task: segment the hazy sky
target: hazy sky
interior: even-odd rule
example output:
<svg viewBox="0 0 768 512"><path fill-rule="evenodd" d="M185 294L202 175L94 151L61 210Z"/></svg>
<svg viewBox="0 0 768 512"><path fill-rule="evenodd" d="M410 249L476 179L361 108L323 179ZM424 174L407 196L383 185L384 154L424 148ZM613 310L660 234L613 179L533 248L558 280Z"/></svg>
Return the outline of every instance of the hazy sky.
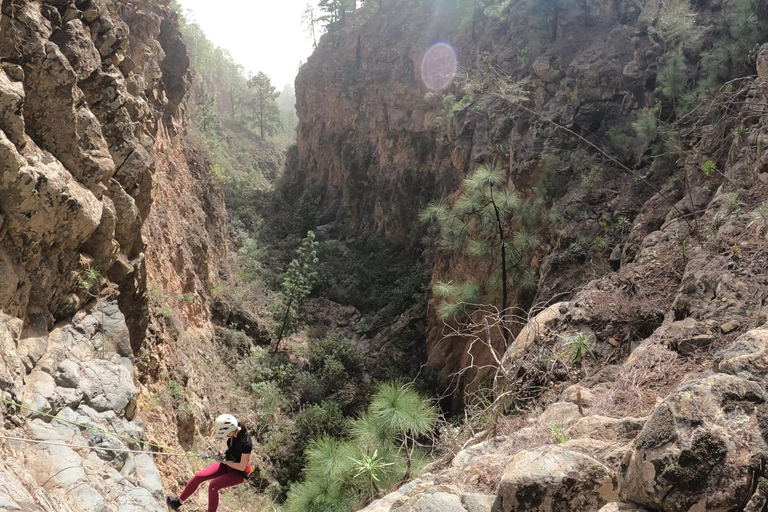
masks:
<svg viewBox="0 0 768 512"><path fill-rule="evenodd" d="M247 72L263 71L270 77L274 86L280 91L286 83L293 85L300 61L305 61L312 52L312 43L301 29L301 14L309 0L178 0L185 11L192 11L192 16L204 30L208 37L214 44L230 51L235 61L243 65Z"/></svg>

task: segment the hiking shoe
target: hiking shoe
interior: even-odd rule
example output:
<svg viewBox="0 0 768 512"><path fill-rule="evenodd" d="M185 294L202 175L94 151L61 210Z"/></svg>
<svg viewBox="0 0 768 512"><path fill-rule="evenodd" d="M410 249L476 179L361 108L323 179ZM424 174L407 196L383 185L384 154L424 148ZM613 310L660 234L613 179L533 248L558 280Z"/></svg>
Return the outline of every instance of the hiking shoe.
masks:
<svg viewBox="0 0 768 512"><path fill-rule="evenodd" d="M178 497L176 497L166 496L166 502L169 508L173 510L179 510L179 509L182 505Z"/></svg>

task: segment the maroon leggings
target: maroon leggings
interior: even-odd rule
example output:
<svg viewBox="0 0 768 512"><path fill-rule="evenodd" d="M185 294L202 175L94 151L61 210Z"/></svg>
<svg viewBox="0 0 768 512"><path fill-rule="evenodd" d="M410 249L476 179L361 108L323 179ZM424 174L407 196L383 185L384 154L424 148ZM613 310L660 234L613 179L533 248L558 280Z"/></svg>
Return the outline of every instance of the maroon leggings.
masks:
<svg viewBox="0 0 768 512"><path fill-rule="evenodd" d="M214 512L218 509L219 497L218 492L221 489L241 484L245 480L243 475L237 471L221 463L214 463L199 471L188 483L179 498L182 502L188 499L197 489L201 483L207 480L211 480L208 492L208 512Z"/></svg>

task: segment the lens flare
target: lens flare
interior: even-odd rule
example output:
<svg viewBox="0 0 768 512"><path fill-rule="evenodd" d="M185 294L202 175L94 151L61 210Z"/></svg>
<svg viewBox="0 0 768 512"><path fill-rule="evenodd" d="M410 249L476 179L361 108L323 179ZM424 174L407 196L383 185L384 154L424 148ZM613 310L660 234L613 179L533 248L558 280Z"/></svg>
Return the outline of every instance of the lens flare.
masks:
<svg viewBox="0 0 768 512"><path fill-rule="evenodd" d="M430 47L423 56L421 64L421 77L424 84L430 91L439 91L445 89L450 86L457 72L458 64L456 53L450 44L443 42L439 42Z"/></svg>

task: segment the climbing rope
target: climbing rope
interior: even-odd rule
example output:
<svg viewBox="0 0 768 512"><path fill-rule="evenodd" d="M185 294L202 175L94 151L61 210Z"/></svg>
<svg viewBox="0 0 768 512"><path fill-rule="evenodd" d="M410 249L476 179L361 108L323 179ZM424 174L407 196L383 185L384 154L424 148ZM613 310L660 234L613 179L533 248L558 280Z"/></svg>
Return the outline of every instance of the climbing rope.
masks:
<svg viewBox="0 0 768 512"><path fill-rule="evenodd" d="M97 450L121 453L130 453L156 455L177 456L189 456L194 455L188 452L158 452L137 450L113 448L94 446L87 446L72 444L54 442L50 441L36 440L17 437L0 435L0 439L25 442L36 444L42 444L54 446L66 447L74 449L82 449ZM203 458L214 458L202 454L198 454Z"/></svg>
<svg viewBox="0 0 768 512"><path fill-rule="evenodd" d="M52 419L76 426L123 440L137 443L162 450L162 452L140 450L120 449L91 446L70 445L62 443L55 443L48 441L33 440L22 438L6 436L0 435L0 439L6 439L26 442L70 447L71 448L90 449L130 453L143 453L157 455L180 456L200 457L204 459L215 459L217 458L196 452L190 451L182 451L176 450L170 447L114 433L94 426L76 422L34 409L14 401L0 397L1 402L21 408Z"/></svg>

